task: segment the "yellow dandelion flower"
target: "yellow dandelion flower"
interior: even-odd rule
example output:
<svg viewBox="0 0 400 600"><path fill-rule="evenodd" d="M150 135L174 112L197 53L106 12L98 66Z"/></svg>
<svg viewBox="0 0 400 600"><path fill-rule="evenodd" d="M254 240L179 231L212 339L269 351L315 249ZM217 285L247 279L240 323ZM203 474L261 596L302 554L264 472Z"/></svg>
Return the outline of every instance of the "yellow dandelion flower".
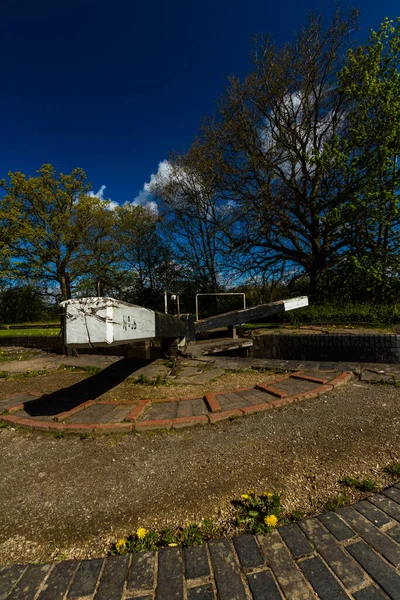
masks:
<svg viewBox="0 0 400 600"><path fill-rule="evenodd" d="M242 499L247 500L249 499L249 495L247 494L242 494L241 497Z"/></svg>
<svg viewBox="0 0 400 600"><path fill-rule="evenodd" d="M168 546L171 547L176 547L179 545L176 543L169 543Z"/></svg>
<svg viewBox="0 0 400 600"><path fill-rule="evenodd" d="M264 492L264 496L266 496L268 498L272 498L274 494L273 492L269 491L268 492Z"/></svg>
<svg viewBox="0 0 400 600"><path fill-rule="evenodd" d="M254 489L250 489L249 491L248 489L248 493L249 495L253 495L255 494L255 490Z"/></svg>
<svg viewBox="0 0 400 600"><path fill-rule="evenodd" d="M147 530L145 528L141 527L142 528L138 528L136 534L139 540L143 539L147 534Z"/></svg>
<svg viewBox="0 0 400 600"><path fill-rule="evenodd" d="M122 538L118 540L115 545L117 551L121 551L124 547L125 549L126 541L127 541L126 538Z"/></svg>
<svg viewBox="0 0 400 600"><path fill-rule="evenodd" d="M276 527L278 521L277 517L273 514L269 515L267 515L264 520L264 522L267 526L272 527Z"/></svg>

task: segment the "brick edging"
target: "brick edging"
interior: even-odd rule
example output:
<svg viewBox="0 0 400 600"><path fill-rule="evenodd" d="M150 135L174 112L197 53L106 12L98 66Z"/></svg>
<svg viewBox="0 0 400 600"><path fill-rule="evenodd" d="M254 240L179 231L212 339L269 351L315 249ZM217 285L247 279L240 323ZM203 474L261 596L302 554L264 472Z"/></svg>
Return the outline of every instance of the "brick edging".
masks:
<svg viewBox="0 0 400 600"><path fill-rule="evenodd" d="M125 422L118 423L84 424L66 423L54 421L39 421L32 418L19 417L12 414L0 415L0 420L17 426L49 432L104 433L138 432L152 430L167 430L204 424L209 423L213 424L225 420L232 419L284 406L300 400L314 398L348 382L354 374L350 372L343 372L327 383L323 384L312 390L289 396L279 390L279 396L267 403L249 406L241 408L222 411L216 396L231 392L224 392L216 394L207 394L204 398L211 411L208 415L200 415L170 419L137 421L151 402L150 400L140 400L133 410L125 418ZM260 384L260 388L270 392L271 386ZM90 400L85 403L86 408L97 401ZM281 380L289 378L290 376L279 379Z"/></svg>

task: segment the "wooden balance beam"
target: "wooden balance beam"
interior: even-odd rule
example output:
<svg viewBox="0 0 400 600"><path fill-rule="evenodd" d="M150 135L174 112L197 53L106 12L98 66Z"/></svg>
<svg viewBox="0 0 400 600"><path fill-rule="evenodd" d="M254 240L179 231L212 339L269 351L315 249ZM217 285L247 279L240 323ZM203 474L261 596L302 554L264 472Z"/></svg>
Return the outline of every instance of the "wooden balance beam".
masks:
<svg viewBox="0 0 400 600"><path fill-rule="evenodd" d="M157 312L108 297L96 297L68 300L60 304L64 311L64 342L67 347L81 348L114 346L132 343L139 341L157 339L168 339L172 340L185 338L186 332L186 324L178 318L171 315Z"/></svg>
<svg viewBox="0 0 400 600"><path fill-rule="evenodd" d="M205 332L222 327L234 328L238 325L256 320L267 318L273 315L286 312L295 309L308 306L308 296L303 296L294 298L256 306L250 308L233 311L210 317L196 321L194 325L196 334Z"/></svg>
<svg viewBox="0 0 400 600"><path fill-rule="evenodd" d="M108 297L99 297L68 300L61 303L64 313L64 342L67 347L81 348L114 346L132 343L139 341L158 339L171 343L176 340L194 341L196 334L223 327L234 329L237 325L259 319L266 319L272 315L282 313L308 305L308 298L304 296L262 305L246 309L233 311L194 322L193 315L185 315L181 318L158 312Z"/></svg>

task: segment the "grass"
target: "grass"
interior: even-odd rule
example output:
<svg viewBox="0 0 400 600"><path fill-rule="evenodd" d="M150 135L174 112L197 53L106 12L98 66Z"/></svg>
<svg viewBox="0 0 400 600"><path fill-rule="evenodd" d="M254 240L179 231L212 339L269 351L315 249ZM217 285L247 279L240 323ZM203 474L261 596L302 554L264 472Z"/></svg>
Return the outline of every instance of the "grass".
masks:
<svg viewBox="0 0 400 600"><path fill-rule="evenodd" d="M374 492L378 490L378 486L375 481L370 479L366 478L360 481L359 479L352 477L346 477L340 482L343 486L354 488L360 491L365 492Z"/></svg>
<svg viewBox="0 0 400 600"><path fill-rule="evenodd" d="M20 379L24 379L43 375L47 375L52 372L45 368L40 370L33 370L29 369L24 373L11 373L5 372L0 370L0 379L7 379L11 380Z"/></svg>
<svg viewBox="0 0 400 600"><path fill-rule="evenodd" d="M60 333L60 329L43 329L38 328L34 329L0 329L0 337L28 336L56 336Z"/></svg>
<svg viewBox="0 0 400 600"><path fill-rule="evenodd" d="M325 511L330 511L334 512L340 508L349 504L351 500L349 496L345 494L340 494L336 496L331 498L325 503L323 507Z"/></svg>
<svg viewBox="0 0 400 600"><path fill-rule="evenodd" d="M385 468L385 472L393 476L400 477L400 462L396 462L391 464Z"/></svg>
<svg viewBox="0 0 400 600"><path fill-rule="evenodd" d="M101 367L91 366L73 366L62 364L61 364L58 369L60 371L80 372L84 372L88 374L89 375L95 375L99 373L102 369Z"/></svg>

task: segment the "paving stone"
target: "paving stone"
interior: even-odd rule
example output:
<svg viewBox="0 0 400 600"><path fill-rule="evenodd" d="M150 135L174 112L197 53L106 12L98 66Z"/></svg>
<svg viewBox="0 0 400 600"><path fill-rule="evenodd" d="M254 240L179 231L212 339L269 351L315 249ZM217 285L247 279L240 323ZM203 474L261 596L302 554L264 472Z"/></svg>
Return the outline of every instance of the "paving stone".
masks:
<svg viewBox="0 0 400 600"><path fill-rule="evenodd" d="M294 557L297 558L313 553L313 549L306 537L300 528L297 524L293 523L279 528L279 532L284 541L289 548Z"/></svg>
<svg viewBox="0 0 400 600"><path fill-rule="evenodd" d="M353 505L356 510L365 517L373 523L379 528L384 526L393 522L391 518L385 513L369 502L367 501L362 501Z"/></svg>
<svg viewBox="0 0 400 600"><path fill-rule="evenodd" d="M93 560L85 560L80 563L72 584L68 594L68 599L79 598L83 596L88 596L94 594L99 575L103 564L103 559L95 559Z"/></svg>
<svg viewBox="0 0 400 600"><path fill-rule="evenodd" d="M347 546L347 549L369 575L392 600L400 600L400 577L392 567L383 560L363 541L359 541L354 544Z"/></svg>
<svg viewBox="0 0 400 600"><path fill-rule="evenodd" d="M288 550L276 530L271 533L267 536L260 536L259 540L267 561L280 585L287 600L311 600L314 596L292 558Z"/></svg>
<svg viewBox="0 0 400 600"><path fill-rule="evenodd" d="M387 534L399 544L400 544L400 525L397 525L391 529L386 531Z"/></svg>
<svg viewBox="0 0 400 600"><path fill-rule="evenodd" d="M371 523L351 507L344 507L337 510L340 514L352 527L370 546L379 552L390 562L396 566L400 565L400 546L394 542L391 538L381 532Z"/></svg>
<svg viewBox="0 0 400 600"><path fill-rule="evenodd" d="M328 512L318 516L318 518L325 526L339 541L343 541L351 539L357 536L357 534L333 512Z"/></svg>
<svg viewBox="0 0 400 600"><path fill-rule="evenodd" d="M178 402L169 402L167 403L152 404L152 405L148 411L141 420L143 421L152 420L164 420L176 418Z"/></svg>
<svg viewBox="0 0 400 600"><path fill-rule="evenodd" d="M398 488L394 487L390 487L382 492L384 495L388 497L392 500L399 504L400 504L400 491Z"/></svg>
<svg viewBox="0 0 400 600"><path fill-rule="evenodd" d="M247 576L250 589L252 594L253 600L282 600L282 596L273 578L271 571L264 570L259 572L250 574Z"/></svg>
<svg viewBox="0 0 400 600"><path fill-rule="evenodd" d="M193 376L188 380L178 380L184 383L189 383L198 385L205 384L223 375L225 371L222 369L215 368L213 369L208 369L202 373L198 375Z"/></svg>
<svg viewBox="0 0 400 600"><path fill-rule="evenodd" d="M64 420L68 423L94 423L101 422L100 420L112 412L113 406L111 405L99 404L95 404L79 412Z"/></svg>
<svg viewBox="0 0 400 600"><path fill-rule="evenodd" d="M129 559L129 555L124 555L120 556L112 556L107 559L100 581L99 587L95 596L95 600L118 600L121 598L128 570Z"/></svg>
<svg viewBox="0 0 400 600"><path fill-rule="evenodd" d="M4 600L8 595L23 573L26 569L26 565L14 565L0 569L0 600Z"/></svg>
<svg viewBox="0 0 400 600"><path fill-rule="evenodd" d="M321 600L348 600L349 596L340 585L338 581L322 561L320 557L314 557L305 560L298 563L302 570Z"/></svg>
<svg viewBox="0 0 400 600"><path fill-rule="evenodd" d="M62 600L77 569L79 561L75 560L67 560L56 564L47 579L43 588L38 597L38 600Z"/></svg>
<svg viewBox="0 0 400 600"><path fill-rule="evenodd" d="M307 381L293 378L291 379L284 380L275 384L271 383L272 386L280 390L286 392L290 396L300 393L307 392L316 389L322 385L322 384Z"/></svg>
<svg viewBox="0 0 400 600"><path fill-rule="evenodd" d="M108 413L106 413L102 416L97 419L97 423L117 423L122 422L129 413L134 409L135 405L131 404L118 405L117 403L114 405L109 405L110 409Z"/></svg>
<svg viewBox="0 0 400 600"><path fill-rule="evenodd" d="M247 596L239 571L239 565L234 550L233 544L230 540L224 539L219 540L213 540L208 543L215 579L220 600L246 600Z"/></svg>
<svg viewBox="0 0 400 600"><path fill-rule="evenodd" d="M315 519L309 519L299 523L300 526L314 545L318 551L345 586L346 588L350 589L358 587L364 583L365 577L364 573L354 561L349 557L331 534L325 531L321 524Z"/></svg>
<svg viewBox="0 0 400 600"><path fill-rule="evenodd" d="M0 411L7 409L13 406L34 400L34 399L38 397L29 393L23 393L10 397L12 398L6 398L0 401Z"/></svg>
<svg viewBox="0 0 400 600"><path fill-rule="evenodd" d="M400 505L395 502L389 498L381 494L375 494L369 497L369 501L376 506L398 521L400 521Z"/></svg>
<svg viewBox="0 0 400 600"><path fill-rule="evenodd" d="M155 552L145 552L141 553L135 554L133 556L128 578L127 589L131 591L139 592L143 590L149 590L153 589L155 582L155 568L156 556Z"/></svg>
<svg viewBox="0 0 400 600"><path fill-rule="evenodd" d="M153 595L151 594L149 595L142 596L144 595L138 596L131 596L126 598L126 600L153 600Z"/></svg>
<svg viewBox="0 0 400 600"><path fill-rule="evenodd" d="M188 400L179 402L177 408L177 418L195 416L200 415L204 415L208 414L207 407L202 399L195 399L193 400Z"/></svg>
<svg viewBox="0 0 400 600"><path fill-rule="evenodd" d="M272 395L257 389L253 388L254 389L247 390L240 392L240 395L248 401L251 405L255 405L272 401L277 398Z"/></svg>
<svg viewBox="0 0 400 600"><path fill-rule="evenodd" d="M51 565L46 564L44 565L29 565L21 578L8 597L7 600L32 600L36 594L39 588L50 570Z"/></svg>
<svg viewBox="0 0 400 600"><path fill-rule="evenodd" d="M195 579L201 577L209 576L210 572L207 553L205 544L201 546L185 548L184 553L185 575L186 579Z"/></svg>
<svg viewBox="0 0 400 600"><path fill-rule="evenodd" d="M188 589L188 600L214 600L215 596L211 584L206 584L201 586Z"/></svg>
<svg viewBox="0 0 400 600"><path fill-rule="evenodd" d="M374 586L372 585L353 593L355 600L384 600L387 598Z"/></svg>
<svg viewBox="0 0 400 600"><path fill-rule="evenodd" d="M254 568L263 565L264 560L254 536L249 534L244 534L234 538L233 542L241 564L245 568Z"/></svg>
<svg viewBox="0 0 400 600"><path fill-rule="evenodd" d="M158 578L156 592L156 600L183 600L183 560L181 548L164 548L158 552Z"/></svg>
<svg viewBox="0 0 400 600"><path fill-rule="evenodd" d="M245 407L245 406L249 406L252 404L244 397L243 397L238 393L231 393L227 394L219 395L217 398L223 411L228 410Z"/></svg>

